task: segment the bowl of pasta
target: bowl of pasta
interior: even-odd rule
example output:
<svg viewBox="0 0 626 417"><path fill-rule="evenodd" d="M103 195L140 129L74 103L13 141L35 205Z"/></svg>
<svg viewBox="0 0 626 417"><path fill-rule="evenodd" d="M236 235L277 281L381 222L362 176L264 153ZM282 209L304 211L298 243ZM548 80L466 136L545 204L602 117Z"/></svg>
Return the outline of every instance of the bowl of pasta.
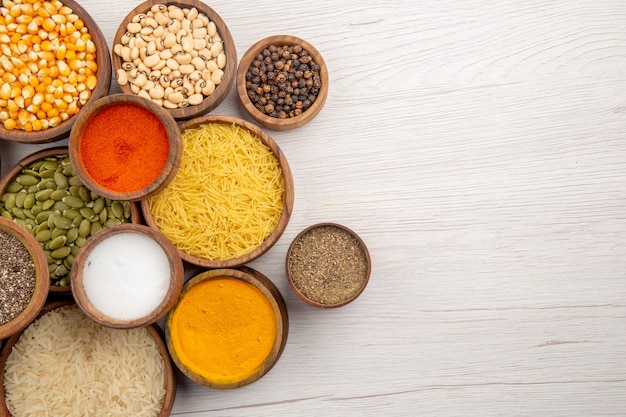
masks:
<svg viewBox="0 0 626 417"><path fill-rule="evenodd" d="M178 249L183 260L195 265L210 268L226 268L239 266L259 257L273 246L284 232L290 218L294 201L294 186L291 171L286 158L274 140L258 126L235 117L205 115L185 122L180 125L183 143L183 153L181 163L176 175L169 184L157 193L141 201L142 211L147 224L161 232L172 241Z"/></svg>

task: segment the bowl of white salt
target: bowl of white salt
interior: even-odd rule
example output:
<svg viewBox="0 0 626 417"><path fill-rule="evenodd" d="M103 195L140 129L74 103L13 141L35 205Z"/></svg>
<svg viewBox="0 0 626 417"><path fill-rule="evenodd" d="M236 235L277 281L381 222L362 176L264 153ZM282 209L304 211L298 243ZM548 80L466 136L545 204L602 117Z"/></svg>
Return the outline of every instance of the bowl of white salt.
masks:
<svg viewBox="0 0 626 417"><path fill-rule="evenodd" d="M184 272L182 260L176 248L163 234L149 227L136 224L121 224L103 229L86 242L76 257L71 272L71 283L72 293L77 304L87 316L102 325L115 328L132 328L141 327L155 322L167 314L176 302L181 292L184 279Z"/></svg>

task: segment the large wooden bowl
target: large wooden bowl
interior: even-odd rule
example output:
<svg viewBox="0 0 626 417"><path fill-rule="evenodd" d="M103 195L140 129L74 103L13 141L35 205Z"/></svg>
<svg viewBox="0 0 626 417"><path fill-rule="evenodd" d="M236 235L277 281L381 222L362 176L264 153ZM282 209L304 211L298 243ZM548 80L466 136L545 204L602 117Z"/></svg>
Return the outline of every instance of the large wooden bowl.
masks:
<svg viewBox="0 0 626 417"><path fill-rule="evenodd" d="M35 266L35 283L34 290L29 302L21 313L17 315L14 319L0 326L0 340L20 331L28 325L37 315L43 306L48 295L49 285L48 264L45 255L41 246L33 236L24 228L10 220L0 217L0 231L8 234L16 238L26 249L29 253Z"/></svg>
<svg viewBox="0 0 626 417"><path fill-rule="evenodd" d="M86 315L96 322L108 327L117 328L130 328L141 327L155 322L167 314L177 301L182 289L184 275L183 264L176 248L166 237L154 229L146 226L134 224L124 224L105 228L87 241L77 256L71 271L71 285L72 293L76 302ZM169 265L170 276L168 290L159 304L148 314L144 317L126 320L109 316L98 309L91 301L84 285L84 271L90 255L93 249L110 237L125 233L139 234L149 238L160 246L167 258ZM128 294L127 303L140 303L143 294ZM123 279L130 281L134 278L121 269L120 273ZM141 253L136 253L138 262L152 262L152 259L140 259ZM111 293L115 295L116 289L110 288ZM118 264L123 261L118 259ZM135 295L139 298L131 298ZM109 293L107 297L112 297ZM129 287L133 286L129 283Z"/></svg>
<svg viewBox="0 0 626 417"><path fill-rule="evenodd" d="M173 338L172 326L174 314L178 304L172 309L167 318L165 329L166 344L172 358L177 367L191 380L200 385L215 389L233 389L247 385L257 380L269 372L279 359L287 342L289 327L288 313L286 305L282 296L272 281L260 272L248 267L240 267L236 269L216 269L203 272L190 279L185 285L179 300L183 300L185 293L195 286L209 280L221 278L240 280L257 288L268 300L273 312L276 326L276 334L272 349L259 368L252 374L242 379L226 382L214 380L195 372L185 363L176 347L180 345Z"/></svg>
<svg viewBox="0 0 626 417"><path fill-rule="evenodd" d="M146 327L148 333L152 336L156 343L157 348L164 362L166 390L162 408L157 417L166 417L170 415L175 399L177 387L176 377L170 356L164 340L165 334L157 324L153 324ZM0 383L0 415L8 417L12 417L6 405L6 394L4 384L4 377L6 362L10 354L13 347L17 342L23 331L13 335L8 339L0 352L0 375L2 379ZM47 303L41 310L38 317L57 308L74 304L74 301L69 299Z"/></svg>
<svg viewBox="0 0 626 417"><path fill-rule="evenodd" d="M207 16L211 22L215 23L219 35L223 43L223 49L226 56L226 65L223 69L224 74L222 80L211 94L206 96L200 104L187 106L183 108L167 109L176 120L186 120L210 112L222 102L226 97L234 83L237 65L237 54L235 44L227 26L217 12L204 3L197 0L175 0L171 1L157 0L147 0L135 7L125 18L121 23L114 37L113 45L113 52L117 44L121 44L122 38L128 31L127 26L137 15L144 14L156 5L173 5L183 9L190 9L195 7L199 12ZM112 54L113 70L117 76L118 72L122 67L124 59L114 52ZM121 88L126 94L135 94L131 87L131 83L125 83Z"/></svg>
<svg viewBox="0 0 626 417"><path fill-rule="evenodd" d="M182 154L181 133L173 117L166 110L147 99L133 94L113 94L88 104L78 116L75 124L71 132L68 146L70 159L77 175L89 189L104 197L114 200L125 201L137 201L147 197L157 192L168 184L174 177L180 163ZM142 188L127 192L120 192L110 189L93 178L86 167L81 154L81 139L89 124L90 120L103 110L121 104L131 104L144 108L157 117L165 129L169 143L169 151L166 163L158 177L153 182ZM115 167L110 167L111 175L116 174ZM112 140L113 138L101 137L103 141ZM137 153L141 153L141 149L136 149ZM146 137L146 142L152 138ZM138 130L142 129L139 125Z"/></svg>
<svg viewBox="0 0 626 417"><path fill-rule="evenodd" d="M237 70L236 85L238 97L244 109L256 122L269 129L282 131L301 127L316 117L323 107L328 94L329 84L328 68L321 54L315 47L305 40L291 35L275 35L260 40L251 46L245 53L241 59ZM275 117L268 115L256 108L248 96L248 92L246 84L246 74L257 56L271 45L281 46L286 45L291 46L300 45L320 67L321 86L315 100L309 108L296 116L284 118Z"/></svg>
<svg viewBox="0 0 626 417"><path fill-rule="evenodd" d="M62 0L63 4L71 8L76 15L82 20L87 28L96 47L96 59L97 69L96 71L97 83L96 87L91 91L91 95L86 104L108 94L111 81L111 66L109 48L107 44L106 39L96 22L82 6L75 0ZM10 130L6 130L0 122L0 137L6 140L25 143L46 143L56 141L67 137L75 121L77 114L56 126L38 131Z"/></svg>
<svg viewBox="0 0 626 417"><path fill-rule="evenodd" d="M294 184L290 168L287 159L275 141L266 133L256 125L237 118L226 116L214 116L206 115L183 122L180 126L182 133L187 129L191 129L203 124L212 123L231 125L233 124L254 133L265 145L269 147L277 160L282 171L285 187L283 199L283 211L274 229L262 243L250 252L239 257L223 260L207 259L192 255L179 249L180 254L183 260L195 265L208 268L229 268L243 265L259 257L269 250L280 238L287 226L293 209L294 199ZM147 225L158 229L159 227L150 209L148 200L144 199L140 202L144 218ZM180 224L181 228L186 226Z"/></svg>
<svg viewBox="0 0 626 417"><path fill-rule="evenodd" d="M68 147L58 146L37 151L22 158L0 178L0 199L10 184L25 168L36 162L49 157L60 156L64 156L69 154ZM52 295L67 296L71 295L71 290L70 286L49 285L49 291ZM140 223L141 215L141 211L138 203L131 203L130 207L131 211L130 219L132 223Z"/></svg>

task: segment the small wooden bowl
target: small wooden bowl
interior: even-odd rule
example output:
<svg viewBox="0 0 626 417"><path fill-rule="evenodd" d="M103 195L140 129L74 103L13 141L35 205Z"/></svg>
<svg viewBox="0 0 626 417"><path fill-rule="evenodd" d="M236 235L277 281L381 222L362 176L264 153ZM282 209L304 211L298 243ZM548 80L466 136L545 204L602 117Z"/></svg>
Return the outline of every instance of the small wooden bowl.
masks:
<svg viewBox="0 0 626 417"><path fill-rule="evenodd" d="M221 81L210 95L206 96L200 104L166 110L177 120L183 120L195 117L210 112L220 104L226 97L234 83L237 64L237 54L235 44L227 26L218 13L204 3L197 0L176 0L172 1L156 0L147 0L135 7L125 18L121 23L114 37L113 46L115 52L115 45L121 44L123 36L128 33L127 26L135 16L147 13L155 5L177 6L182 9L190 9L195 7L198 11L208 17L211 22L215 23L218 34L223 42L223 50L226 56L226 63L223 69L224 73ZM113 51L112 55L113 69L117 77L118 72L121 68L125 60ZM131 83L126 83L119 86L126 94L135 94L131 87Z"/></svg>
<svg viewBox="0 0 626 417"><path fill-rule="evenodd" d="M203 272L190 279L185 285L177 305L171 311L168 315L165 328L166 343L171 356L176 365L189 379L198 384L215 389L233 389L247 385L257 380L267 373L276 364L282 353L287 341L289 326L287 307L282 296L271 280L259 272L249 267L241 267L237 269L216 269ZM242 281L255 287L266 297L270 304L275 318L276 332L274 343L268 355L256 371L241 379L234 379L227 382L214 380L191 369L183 360L184 354L177 349L178 343L172 329L177 308L184 299L187 292L195 286L207 281L220 278L232 279Z"/></svg>
<svg viewBox="0 0 626 417"><path fill-rule="evenodd" d="M49 285L48 264L43 249L39 243L27 230L16 223L10 220L0 217L0 231L8 234L16 238L28 251L33 261L35 268L35 286L30 300L22 312L8 322L0 326L0 340L8 337L20 331L33 321L43 306L48 295Z"/></svg>
<svg viewBox="0 0 626 417"><path fill-rule="evenodd" d="M64 156L70 154L67 147L58 146L45 149L38 151L26 156L19 161L0 178L0 198L3 196L11 182L21 173L23 169L30 166L34 163L49 157ZM49 285L49 291L51 295L67 296L72 294L69 286ZM130 217L131 223L139 223L141 215L140 208L137 204L131 202L131 215Z"/></svg>
<svg viewBox="0 0 626 417"><path fill-rule="evenodd" d="M164 340L164 333L157 324L151 324L145 328L155 341L158 351L164 361L165 377L166 389L162 408L157 417L169 417L175 400L177 385L176 377L170 356ZM24 330L13 335L8 339L0 352L0 375L2 379L0 386L0 415L8 417L12 417L6 405L6 394L4 380L6 362L10 354L13 347L18 341ZM61 307L74 304L74 301L69 299L51 302L44 305L37 317Z"/></svg>
<svg viewBox="0 0 626 417"><path fill-rule="evenodd" d="M280 131L292 129L300 127L311 121L321 110L324 105L328 94L329 82L328 68L322 56L316 48L308 42L295 36L287 35L275 35L260 40L251 46L245 53L240 61L237 72L236 83L238 96L241 103L248 114L257 122L267 128ZM321 86L315 100L310 107L297 116L284 118L274 117L264 113L255 107L248 95L246 83L246 75L256 57L271 45L281 47L284 45L292 46L299 45L312 57L314 62L319 65L320 71Z"/></svg>
<svg viewBox="0 0 626 417"><path fill-rule="evenodd" d="M96 60L97 68L96 72L97 80L97 86L91 91L91 95L86 104L96 100L108 93L111 81L111 66L109 49L105 37L98 26L96 22L89 14L76 0L62 0L63 4L71 8L75 14L79 16L87 28L92 40L96 47ZM65 121L54 127L38 131L6 130L0 122L0 137L6 140L25 143L46 143L56 141L67 137L76 119L76 114ZM83 110L79 110L78 115Z"/></svg>
<svg viewBox="0 0 626 417"><path fill-rule="evenodd" d="M288 249L285 266L290 286L296 295L305 302L316 307L326 309L340 307L352 302L361 295L368 283L371 272L371 258L368 250L362 239L352 230L345 226L335 223L326 222L312 225L301 231L291 243ZM353 282L344 282L343 279L349 271L354 271ZM349 289L344 295L328 294L333 290L344 290ZM327 231L325 237L316 237L315 234L321 234L323 230ZM297 271L301 265L306 272ZM302 279L310 280L307 286ZM339 254L340 249L344 249L344 254ZM324 261L329 261L328 265L323 265ZM306 258L307 253L311 254L310 258Z"/></svg>
<svg viewBox="0 0 626 417"><path fill-rule="evenodd" d="M250 252L236 258L221 260L211 260L192 255L179 249L179 253L183 260L195 265L208 268L229 268L243 265L257 258L269 250L278 240L286 228L290 218L294 202L294 184L290 168L286 158L274 140L261 129L253 124L237 118L226 116L212 116L206 115L184 122L180 126L181 132L206 124L214 123L219 124L234 125L246 129L259 137L262 142L271 149L281 168L285 186L283 211L276 226L269 236L258 246ZM159 229L154 217L150 210L149 202L144 199L141 203L142 212L147 225Z"/></svg>
<svg viewBox="0 0 626 417"><path fill-rule="evenodd" d="M182 260L173 244L163 235L157 231L147 226L132 224L123 224L108 227L94 235L80 250L71 269L71 285L72 293L76 302L86 315L98 323L108 327L119 328L130 328L141 327L155 322L164 316L174 306L181 292L184 279L184 272ZM84 275L86 269L92 262L90 258L91 252L110 237L122 234L138 234L146 237L161 247L169 265L170 276L167 291L157 306L145 316L131 319L124 319L113 317L102 312L92 301L85 287ZM118 279L123 279L127 290L122 293L116 288L104 287L99 289L103 293L91 294L97 296L116 297L117 302L123 304L125 308L137 305L146 297L146 289L140 294L129 294L133 279L131 266L129 273L120 267ZM147 263L153 263L157 261L138 251L137 253L128 253L129 259L114 258L118 265L136 259L138 263L143 261L143 267ZM115 278L111 277L109 281L114 285ZM135 250L129 248L129 252Z"/></svg>
<svg viewBox="0 0 626 417"><path fill-rule="evenodd" d="M125 201L137 201L147 197L157 192L164 187L173 179L180 164L182 153L181 133L173 117L164 109L151 101L133 94L114 94L102 98L86 106L78 116L70 135L69 146L69 155L76 174L89 189L104 197L114 200ZM110 107L125 104L132 104L147 110L159 119L166 131L169 142L169 152L166 163L159 176L153 182L142 188L127 192L119 192L111 189L95 180L89 172L81 155L82 137L90 122L99 112ZM114 167L110 167L112 175L116 174ZM103 137L101 141L106 141L111 138ZM152 139L146 136L146 141ZM135 149L139 154L141 149ZM136 128L140 131L141 125Z"/></svg>

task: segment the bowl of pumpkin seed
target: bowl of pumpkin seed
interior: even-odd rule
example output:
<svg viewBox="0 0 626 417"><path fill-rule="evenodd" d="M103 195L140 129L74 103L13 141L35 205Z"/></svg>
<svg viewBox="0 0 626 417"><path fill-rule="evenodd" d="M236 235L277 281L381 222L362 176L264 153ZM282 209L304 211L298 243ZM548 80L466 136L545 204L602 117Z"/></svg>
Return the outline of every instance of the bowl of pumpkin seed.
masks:
<svg viewBox="0 0 626 417"><path fill-rule="evenodd" d="M48 265L50 282L50 293L71 295L70 273L74 260L80 249L89 238L107 226L125 223L139 223L140 212L135 203L107 199L89 190L76 175L70 162L68 147L51 147L26 156L19 161L0 178L0 216L16 223L30 232L43 248Z"/></svg>

